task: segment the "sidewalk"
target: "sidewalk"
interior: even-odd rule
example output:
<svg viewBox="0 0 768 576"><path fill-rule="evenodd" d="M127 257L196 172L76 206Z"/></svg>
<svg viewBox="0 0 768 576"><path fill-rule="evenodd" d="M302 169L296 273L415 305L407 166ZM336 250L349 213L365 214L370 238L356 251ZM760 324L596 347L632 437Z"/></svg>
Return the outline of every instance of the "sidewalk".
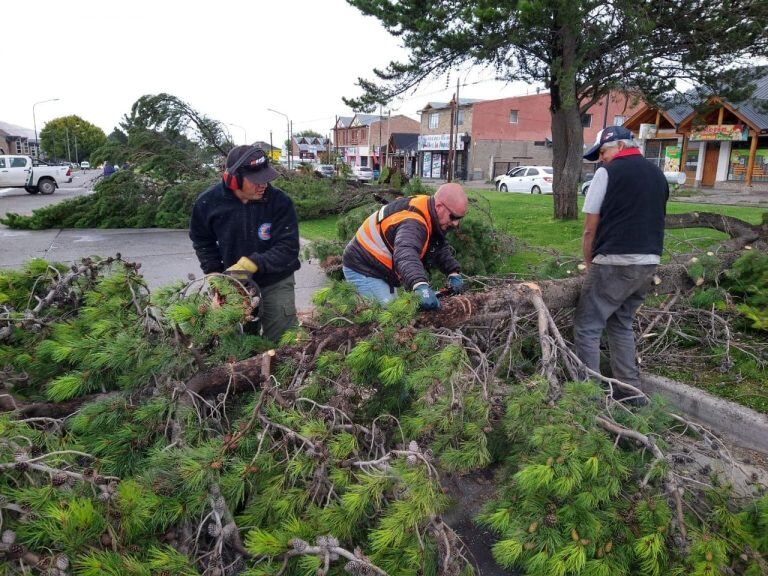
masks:
<svg viewBox="0 0 768 576"><path fill-rule="evenodd" d="M187 281L190 274L198 278L203 276L186 230L152 229L77 229L32 231L16 230L0 227L0 268L18 268L31 258L41 258L53 262L76 262L81 258L93 255L108 257L120 253L124 260L142 263L141 272L152 290L178 281ZM296 305L299 310L306 310L312 306L311 300L313 293L325 285L327 278L317 263L302 262L302 267L296 274Z"/></svg>

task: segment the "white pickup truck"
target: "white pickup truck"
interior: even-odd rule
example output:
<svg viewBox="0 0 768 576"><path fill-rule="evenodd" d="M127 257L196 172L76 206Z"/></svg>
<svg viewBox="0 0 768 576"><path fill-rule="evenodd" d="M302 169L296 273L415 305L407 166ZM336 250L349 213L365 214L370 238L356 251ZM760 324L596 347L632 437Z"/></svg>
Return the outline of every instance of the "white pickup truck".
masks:
<svg viewBox="0 0 768 576"><path fill-rule="evenodd" d="M0 189L7 188L24 188L29 194L52 194L61 183L68 183L72 181L71 169L67 166L33 166L33 160L30 156L8 155L0 155Z"/></svg>

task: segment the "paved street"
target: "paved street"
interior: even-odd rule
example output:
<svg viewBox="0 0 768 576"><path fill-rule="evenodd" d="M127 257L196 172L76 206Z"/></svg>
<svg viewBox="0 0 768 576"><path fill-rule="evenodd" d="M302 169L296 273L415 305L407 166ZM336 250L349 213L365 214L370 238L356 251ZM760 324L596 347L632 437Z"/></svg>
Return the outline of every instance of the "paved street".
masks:
<svg viewBox="0 0 768 576"><path fill-rule="evenodd" d="M31 231L10 229L0 225L0 268L15 268L32 258L43 258L49 261L72 262L89 255L111 256L120 253L125 260L141 262L143 274L150 286L154 288L187 278L189 274L202 276L186 230L147 229L76 229ZM0 189L0 216L12 212L28 214L35 209L89 193L90 180L99 174L93 170L85 173L78 172L79 178L75 178L71 184L64 185L51 196L30 195L22 189ZM296 274L296 299L298 308L303 311L310 307L312 294L325 284L325 276L317 264L303 262L302 267Z"/></svg>

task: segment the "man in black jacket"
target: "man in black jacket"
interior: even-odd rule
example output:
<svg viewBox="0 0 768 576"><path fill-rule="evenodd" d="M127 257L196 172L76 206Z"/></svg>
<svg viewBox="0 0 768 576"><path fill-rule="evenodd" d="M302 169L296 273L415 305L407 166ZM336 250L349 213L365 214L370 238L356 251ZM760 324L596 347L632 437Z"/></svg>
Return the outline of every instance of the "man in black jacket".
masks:
<svg viewBox="0 0 768 576"><path fill-rule="evenodd" d="M589 188L583 209L585 217L582 247L588 272L582 288L575 315L574 328L576 351L580 359L593 371L600 373L600 340L603 329L607 329L613 377L636 387L640 386L639 370L636 363L633 324L636 311L643 302L663 250L665 211L669 188L662 171L654 164L643 157L629 130L620 126L610 126L601 131L594 146L583 157L591 161L600 159L602 166L596 171Z"/></svg>
<svg viewBox="0 0 768 576"><path fill-rule="evenodd" d="M426 267L435 266L448 276L448 286L455 293L461 292L464 286L459 265L445 239L446 232L458 227L468 208L468 199L462 187L455 183L448 183L441 186L433 197L423 195L398 199L384 206L365 220L344 250L343 259L343 272L346 280L354 285L360 295L385 303L395 298L395 286L402 285L418 294L421 300L420 307L426 310L434 310L440 307L436 294L430 285Z"/></svg>
<svg viewBox="0 0 768 576"><path fill-rule="evenodd" d="M243 282L254 281L261 290L260 322L265 337L276 342L288 328L297 324L294 288L294 272L300 268L298 223L292 200L282 191L270 184L278 175L269 162L263 150L253 146L237 146L229 152L222 181L203 192L197 199L193 209L189 234L204 274L223 272Z"/></svg>

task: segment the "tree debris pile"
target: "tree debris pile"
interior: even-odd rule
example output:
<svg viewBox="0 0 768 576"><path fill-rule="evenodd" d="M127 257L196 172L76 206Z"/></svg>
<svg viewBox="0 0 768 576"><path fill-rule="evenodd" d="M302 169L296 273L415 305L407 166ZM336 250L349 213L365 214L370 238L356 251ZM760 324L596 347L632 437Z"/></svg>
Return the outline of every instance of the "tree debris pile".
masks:
<svg viewBox="0 0 768 576"><path fill-rule="evenodd" d="M499 536L492 553L501 567L522 567L530 574L759 574L766 569L768 509L764 477L750 478L745 490L734 492L711 470L689 471L698 451L729 455L711 432L670 412L657 400L636 408L613 392L643 400L643 393L609 378L601 386L578 382L584 369L567 346L562 330L569 318L546 304L553 287L513 283L505 289L503 306L491 309L493 298L482 292L450 299L443 315L420 315L408 294L384 309L364 306L347 285L336 285L317 293L318 313L301 328L285 336L278 349L241 331L257 304L228 279L217 275L150 295L137 268L117 257L67 268L33 260L24 270L0 273L0 467L1 573L185 575L380 574L469 574L475 566L472 553L442 516L453 506L442 483L448 476L497 467L497 495L477 519Z"/></svg>

